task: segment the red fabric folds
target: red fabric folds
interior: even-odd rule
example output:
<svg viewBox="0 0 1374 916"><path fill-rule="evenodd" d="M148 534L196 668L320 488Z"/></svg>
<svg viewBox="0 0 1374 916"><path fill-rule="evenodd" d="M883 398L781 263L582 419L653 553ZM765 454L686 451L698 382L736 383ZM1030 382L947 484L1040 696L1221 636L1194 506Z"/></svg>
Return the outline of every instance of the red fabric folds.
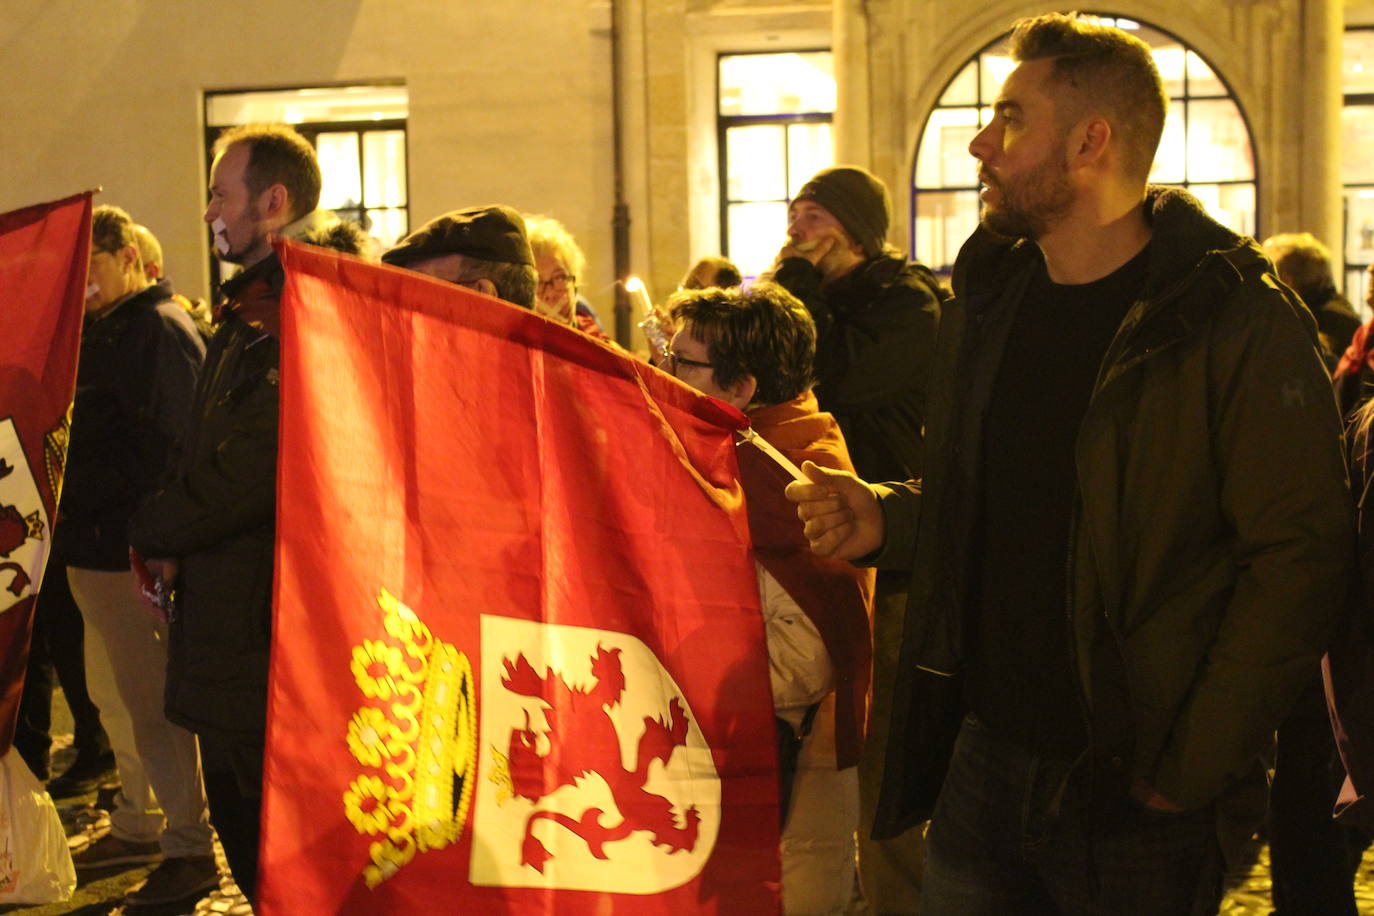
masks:
<svg viewBox="0 0 1374 916"><path fill-rule="evenodd" d="M532 914L768 913L779 910L775 746L762 625L732 438L743 417L580 332L456 286L317 249L278 242L287 279L282 299L282 382L277 567L259 911L269 913L458 912Z"/></svg>
<svg viewBox="0 0 1374 916"><path fill-rule="evenodd" d="M0 214L0 380L0 757L12 747L27 658L33 606L52 541L52 530L65 460L70 406L73 396L90 244L91 192Z"/></svg>

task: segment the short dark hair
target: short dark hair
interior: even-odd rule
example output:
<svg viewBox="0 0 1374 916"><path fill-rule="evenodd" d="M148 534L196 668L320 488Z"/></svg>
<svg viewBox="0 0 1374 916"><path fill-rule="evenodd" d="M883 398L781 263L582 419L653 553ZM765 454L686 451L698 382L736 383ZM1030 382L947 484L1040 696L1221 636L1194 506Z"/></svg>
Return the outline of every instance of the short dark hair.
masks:
<svg viewBox="0 0 1374 916"><path fill-rule="evenodd" d="M134 233L134 223L130 215L120 207L109 205L99 205L92 210L92 248L99 251L116 252L129 245L134 245L137 249L137 240Z"/></svg>
<svg viewBox="0 0 1374 916"><path fill-rule="evenodd" d="M1312 234L1304 232L1279 234L1264 240L1262 247L1273 262L1280 279L1294 290L1310 309L1318 309L1336 294L1329 249Z"/></svg>
<svg viewBox="0 0 1374 916"><path fill-rule="evenodd" d="M1122 158L1129 174L1147 180L1162 134L1168 100L1149 45L1124 31L1070 14L1054 13L1018 20L1014 25L1009 44L1011 57L1018 62L1043 59L1053 59L1052 81L1069 91L1056 94L1056 106L1064 127L1091 112L1103 115L1121 141Z"/></svg>
<svg viewBox="0 0 1374 916"><path fill-rule="evenodd" d="M727 389L746 375L752 376L758 386L753 400L767 406L791 401L812 387L816 338L815 323L803 304L784 288L771 282L759 281L746 288L713 288L679 291L668 300L667 307L674 321L683 324L694 337L706 344L716 384Z"/></svg>
<svg viewBox="0 0 1374 916"><path fill-rule="evenodd" d="M706 286L729 287L739 286L742 282L742 276L738 267L728 259L718 256L704 256L692 266L684 277L680 288L687 289L698 289ZM696 285L697 274L703 271L710 271L710 281L701 286Z"/></svg>
<svg viewBox="0 0 1374 916"><path fill-rule="evenodd" d="M226 128L216 140L213 149L216 156L223 154L229 147L241 143L248 146L249 157L244 176L249 191L256 196L276 184L281 184L287 190L292 207L290 218L292 222L315 210L319 202L322 178L315 151L311 143L289 125L272 123L259 123Z"/></svg>
<svg viewBox="0 0 1374 916"><path fill-rule="evenodd" d="M529 264L479 259L465 254L458 254L462 261L460 275L464 282L485 278L491 281L496 288L498 298L527 309L533 309L539 277L537 269Z"/></svg>

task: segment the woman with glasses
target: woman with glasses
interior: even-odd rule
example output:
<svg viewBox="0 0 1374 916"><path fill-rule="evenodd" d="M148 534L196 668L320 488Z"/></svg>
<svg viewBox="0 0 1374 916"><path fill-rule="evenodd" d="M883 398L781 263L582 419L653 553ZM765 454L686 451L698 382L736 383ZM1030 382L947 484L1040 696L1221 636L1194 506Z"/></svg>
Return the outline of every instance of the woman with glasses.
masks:
<svg viewBox="0 0 1374 916"><path fill-rule="evenodd" d="M589 305L579 300L578 281L585 274L586 258L573 237L559 220L538 214L525 216L527 234L534 256L539 278L534 308L539 313L554 320L571 325L601 339L607 339Z"/></svg>

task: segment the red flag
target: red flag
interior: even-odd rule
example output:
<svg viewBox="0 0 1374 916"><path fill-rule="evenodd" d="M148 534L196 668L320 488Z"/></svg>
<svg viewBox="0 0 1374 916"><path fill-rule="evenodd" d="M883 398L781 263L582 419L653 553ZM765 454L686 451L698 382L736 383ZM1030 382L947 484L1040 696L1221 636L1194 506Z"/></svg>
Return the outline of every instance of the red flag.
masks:
<svg viewBox="0 0 1374 916"><path fill-rule="evenodd" d="M277 582L259 908L263 913L455 912L537 914L769 913L778 911L776 743L758 598L732 439L744 417L586 335L456 286L318 250L278 243L284 268Z"/></svg>
<svg viewBox="0 0 1374 916"><path fill-rule="evenodd" d="M64 466L90 247L91 193L0 214L0 387L0 757L12 745L26 664L33 602L43 575Z"/></svg>

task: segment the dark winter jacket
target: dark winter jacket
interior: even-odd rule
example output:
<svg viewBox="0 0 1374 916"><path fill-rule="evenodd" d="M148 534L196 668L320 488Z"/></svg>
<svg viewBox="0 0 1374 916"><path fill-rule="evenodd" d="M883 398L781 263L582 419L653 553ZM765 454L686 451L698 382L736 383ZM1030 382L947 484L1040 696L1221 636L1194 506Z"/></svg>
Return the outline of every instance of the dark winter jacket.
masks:
<svg viewBox="0 0 1374 916"><path fill-rule="evenodd" d="M70 566L112 571L129 569L127 526L131 513L167 472L175 457L175 448L184 435L205 349L188 315L160 286L149 286L98 317L86 319L82 334L67 467L60 502L61 522L57 529L62 555Z"/></svg>
<svg viewBox="0 0 1374 916"><path fill-rule="evenodd" d="M149 498L130 522L130 540L145 558L178 558L177 602L169 633L166 709L169 719L193 731L229 739L260 739L264 731L271 619L277 446L279 343L275 335L283 274L275 253L224 284L227 307L209 349L193 411L187 449L176 480Z"/></svg>
<svg viewBox="0 0 1374 916"><path fill-rule="evenodd" d="M821 271L804 258L791 258L781 262L772 278L804 303L817 324L816 393L821 409L834 415L840 425L858 475L867 481L918 478L922 467L922 433L930 367L939 322L941 290L931 271L920 265L907 263L897 254L885 253L866 260L851 272L823 288Z"/></svg>
<svg viewBox="0 0 1374 916"><path fill-rule="evenodd" d="M1130 307L1106 354L1075 444L1078 498L1073 508L1066 598L1090 747L1084 759L1096 813L1119 811L1133 780L1142 780L1184 809L1214 805L1222 847L1233 854L1264 812L1265 784L1260 755L1300 689L1313 678L1352 573L1353 536L1338 417L1318 353L1311 314L1275 278L1256 245L1213 222L1186 191L1153 188L1145 201L1153 236L1144 298ZM883 502L888 538L878 564L913 569L877 834L891 835L929 814L959 718L943 702L968 652L972 534L978 509L981 423L1011 324L1041 254L1033 243L1000 241L981 229L964 245L955 268L955 299L944 308L927 424L927 468L922 484L897 485Z"/></svg>

